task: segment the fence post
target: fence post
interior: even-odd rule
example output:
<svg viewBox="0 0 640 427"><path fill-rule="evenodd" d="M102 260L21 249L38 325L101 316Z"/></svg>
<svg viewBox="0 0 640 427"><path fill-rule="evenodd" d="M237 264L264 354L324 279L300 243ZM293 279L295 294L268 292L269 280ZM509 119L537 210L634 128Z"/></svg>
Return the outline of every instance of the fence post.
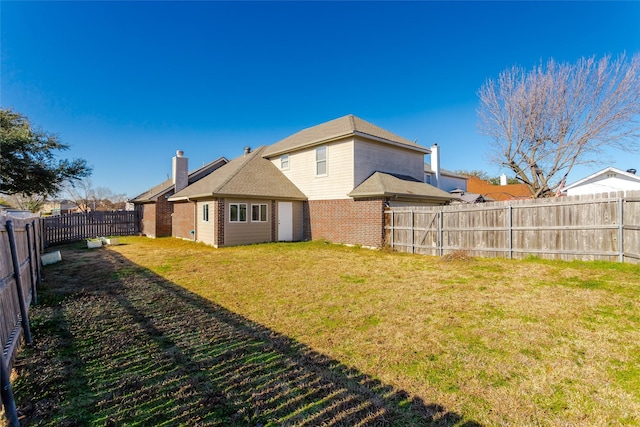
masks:
<svg viewBox="0 0 640 427"><path fill-rule="evenodd" d="M438 255L441 256L443 255L443 212L441 207L438 212Z"/></svg>
<svg viewBox="0 0 640 427"><path fill-rule="evenodd" d="M619 262L623 263L624 261L624 215L623 211L624 203L624 197L620 197L618 200L619 222L619 238L618 236L619 244Z"/></svg>
<svg viewBox="0 0 640 427"><path fill-rule="evenodd" d="M411 253L414 254L415 254L415 248L414 233L415 235L414 226L414 212L412 208L410 212L411 218L410 222L411 236Z"/></svg>
<svg viewBox="0 0 640 427"><path fill-rule="evenodd" d="M513 208L511 202L509 202L508 205L508 249L509 259L513 259L513 242L512 238L513 230L512 218Z"/></svg>
<svg viewBox="0 0 640 427"><path fill-rule="evenodd" d="M395 211L391 210L391 247L393 250L394 246L394 223L395 225L394 218L394 212Z"/></svg>
<svg viewBox="0 0 640 427"><path fill-rule="evenodd" d="M38 236L42 234L42 230L40 221L38 224L40 227L36 226L36 222L34 219L32 222L34 231L33 236L33 249L35 254L36 268L36 285L40 286L42 282L41 267L41 262L40 251L38 245Z"/></svg>
<svg viewBox="0 0 640 427"><path fill-rule="evenodd" d="M12 220L8 220L6 223L6 227L8 234L12 258L17 294L20 307L22 328L25 334L25 340L28 345L32 343L27 309L22 289L22 283L20 271L20 262L18 258L17 248L15 240L15 235Z"/></svg>
<svg viewBox="0 0 640 427"><path fill-rule="evenodd" d="M32 298L34 305L37 305L37 297L36 282L34 279L34 269L33 265L34 261L33 252L31 242L31 230L32 226L30 223L25 225L26 232L28 252L29 262L29 268L31 288Z"/></svg>
<svg viewBox="0 0 640 427"><path fill-rule="evenodd" d="M5 357L3 352L0 352L0 394L4 408L5 416L11 427L19 427L18 415L14 397L12 391L8 369L5 363Z"/></svg>

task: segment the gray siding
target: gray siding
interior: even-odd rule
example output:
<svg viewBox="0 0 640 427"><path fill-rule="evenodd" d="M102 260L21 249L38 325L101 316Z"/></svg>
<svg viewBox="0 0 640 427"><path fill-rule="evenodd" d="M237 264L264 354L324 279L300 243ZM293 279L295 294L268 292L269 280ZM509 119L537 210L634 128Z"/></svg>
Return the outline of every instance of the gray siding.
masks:
<svg viewBox="0 0 640 427"><path fill-rule="evenodd" d="M380 143L376 143L357 139L354 142L354 156L355 160L354 171L354 181L353 186L357 187L373 173L377 171L410 176L423 182L424 172L424 154L412 150Z"/></svg>
<svg viewBox="0 0 640 427"><path fill-rule="evenodd" d="M274 214L271 210L271 200L249 199L225 199L225 222L224 245L228 246L269 242L271 241L271 225L273 220ZM230 222L229 205L236 203L247 203L247 222L238 223L234 222ZM266 222L255 222L251 221L251 204L266 204L268 209Z"/></svg>

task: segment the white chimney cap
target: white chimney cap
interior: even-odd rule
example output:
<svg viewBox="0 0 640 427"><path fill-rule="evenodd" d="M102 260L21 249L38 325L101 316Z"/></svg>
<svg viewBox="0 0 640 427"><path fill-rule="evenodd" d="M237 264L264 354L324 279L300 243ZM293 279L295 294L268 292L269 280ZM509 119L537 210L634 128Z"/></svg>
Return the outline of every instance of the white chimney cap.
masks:
<svg viewBox="0 0 640 427"><path fill-rule="evenodd" d="M177 150L176 152L176 156L179 157L183 157L184 153L183 150Z"/></svg>

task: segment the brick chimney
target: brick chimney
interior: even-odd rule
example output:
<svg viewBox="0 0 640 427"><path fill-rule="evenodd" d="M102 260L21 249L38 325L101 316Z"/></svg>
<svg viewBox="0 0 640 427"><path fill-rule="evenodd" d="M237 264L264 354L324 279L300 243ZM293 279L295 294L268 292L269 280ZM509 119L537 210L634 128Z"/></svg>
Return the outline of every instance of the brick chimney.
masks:
<svg viewBox="0 0 640 427"><path fill-rule="evenodd" d="M181 190L188 186L188 159L182 155L184 154L182 150L177 150L176 155L172 159L172 180L175 187L175 191L176 193Z"/></svg>

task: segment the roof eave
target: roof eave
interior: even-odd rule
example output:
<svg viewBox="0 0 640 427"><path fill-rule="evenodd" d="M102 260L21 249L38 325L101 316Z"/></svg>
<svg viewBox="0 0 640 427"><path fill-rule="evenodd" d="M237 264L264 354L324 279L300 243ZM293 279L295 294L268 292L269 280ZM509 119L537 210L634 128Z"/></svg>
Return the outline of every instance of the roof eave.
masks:
<svg viewBox="0 0 640 427"><path fill-rule="evenodd" d="M175 195L168 198L167 200L171 202L180 201L190 200L193 199L198 199L206 197L213 197L217 196L212 193L199 193L201 194L190 195L178 196L176 197Z"/></svg>
<svg viewBox="0 0 640 427"><path fill-rule="evenodd" d="M244 194L222 193L201 193L199 194L186 196L174 197L167 199L172 202L188 200L192 200L215 197L216 198L246 198L259 199L270 200L275 199L282 200L303 201L308 199L303 196L282 196L264 195Z"/></svg>
<svg viewBox="0 0 640 427"><path fill-rule="evenodd" d="M403 193L399 193L385 192L383 193L362 193L354 195L348 193L348 196L355 199L364 198L393 198L414 199L431 200L448 201L456 199L456 197L434 196L413 194Z"/></svg>

